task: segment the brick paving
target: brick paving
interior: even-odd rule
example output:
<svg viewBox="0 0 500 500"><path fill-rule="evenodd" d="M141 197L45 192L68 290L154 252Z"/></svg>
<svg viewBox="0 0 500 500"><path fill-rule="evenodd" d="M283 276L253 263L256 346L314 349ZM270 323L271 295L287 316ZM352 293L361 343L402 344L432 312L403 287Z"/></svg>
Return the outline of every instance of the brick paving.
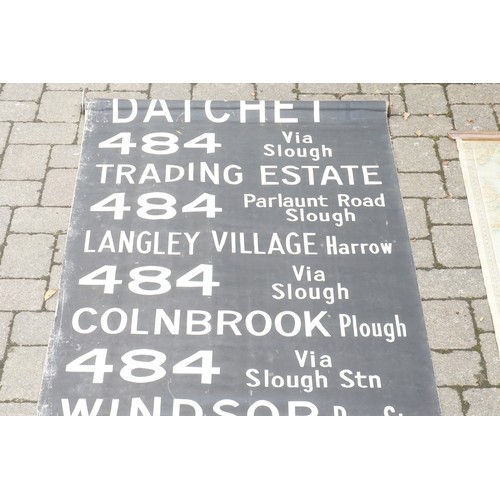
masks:
<svg viewBox="0 0 500 500"><path fill-rule="evenodd" d="M443 415L500 415L500 361L475 242L455 143L447 138L449 130L499 130L500 84L401 84L397 83L327 84L266 83L222 84L138 84L134 83L90 84L9 84L0 84L0 415L35 415L47 342L52 327L64 246L82 134L81 95L85 88L89 98L243 99L328 100L382 99L390 104L389 123L417 272Z"/></svg>

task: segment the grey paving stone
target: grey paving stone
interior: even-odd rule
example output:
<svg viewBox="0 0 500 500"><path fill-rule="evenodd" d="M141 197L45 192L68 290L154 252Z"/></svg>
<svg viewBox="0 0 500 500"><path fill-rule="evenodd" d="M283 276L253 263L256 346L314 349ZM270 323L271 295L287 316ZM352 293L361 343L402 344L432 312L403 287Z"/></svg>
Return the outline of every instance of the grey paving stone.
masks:
<svg viewBox="0 0 500 500"><path fill-rule="evenodd" d="M37 205L38 203L42 183L37 181L0 181L0 205L7 206L15 206L19 205L24 206L30 206Z"/></svg>
<svg viewBox="0 0 500 500"><path fill-rule="evenodd" d="M0 393L0 401L21 400L37 402L40 390L47 348L35 346L33 347L13 347L8 351L1 382Z"/></svg>
<svg viewBox="0 0 500 500"><path fill-rule="evenodd" d="M390 106L389 111L391 116L396 115L402 115L406 110L404 102L402 97L398 94L389 94L389 102Z"/></svg>
<svg viewBox="0 0 500 500"><path fill-rule="evenodd" d="M54 207L22 207L15 209L11 224L11 231L15 232L40 233L54 233L60 231L65 232L67 231L70 212L70 208Z"/></svg>
<svg viewBox="0 0 500 500"><path fill-rule="evenodd" d="M468 203L467 199L455 199L451 198L449 199L433 199L428 201L427 209L429 214L430 221L434 224L472 224Z"/></svg>
<svg viewBox="0 0 500 500"><path fill-rule="evenodd" d="M338 101L339 99L336 95L332 94L298 94L298 100L305 101L319 100L328 101Z"/></svg>
<svg viewBox="0 0 500 500"><path fill-rule="evenodd" d="M2 245L4 241L11 218L12 211L10 208L6 207L0 207L0 245Z"/></svg>
<svg viewBox="0 0 500 500"><path fill-rule="evenodd" d="M49 274L52 257L54 241L54 237L46 234L11 234L7 238L0 269L0 277L5 278L42 278Z"/></svg>
<svg viewBox="0 0 500 500"><path fill-rule="evenodd" d="M106 90L109 84L106 83L50 83L46 86L47 90L59 91L63 90L74 91L80 90L81 91L85 89L92 90Z"/></svg>
<svg viewBox="0 0 500 500"><path fill-rule="evenodd" d="M417 275L420 292L422 299L472 298L481 298L485 296L486 292L481 269L435 269L431 270L417 270Z"/></svg>
<svg viewBox="0 0 500 500"><path fill-rule="evenodd" d="M470 406L467 412L467 416L496 416L500 415L500 388L484 388L478 389L475 388L464 391L463 396Z"/></svg>
<svg viewBox="0 0 500 500"><path fill-rule="evenodd" d="M62 265L53 265L50 272L49 289L59 289L60 282L62 270Z"/></svg>
<svg viewBox="0 0 500 500"><path fill-rule="evenodd" d="M74 91L48 91L43 93L39 110L38 119L45 122L78 122L80 118L81 113L82 93Z"/></svg>
<svg viewBox="0 0 500 500"><path fill-rule="evenodd" d="M37 403L0 403L0 416L37 416Z"/></svg>
<svg viewBox="0 0 500 500"><path fill-rule="evenodd" d="M411 114L446 114L448 111L447 103L443 87L437 84L409 84L404 87L405 98L408 110Z"/></svg>
<svg viewBox="0 0 500 500"><path fill-rule="evenodd" d="M427 227L427 223L424 202L419 199L404 199L403 202L406 219L410 238L423 238L429 236L429 231Z"/></svg>
<svg viewBox="0 0 500 500"><path fill-rule="evenodd" d="M8 138L11 126L10 123L0 123L0 154L2 154L5 148L6 143Z"/></svg>
<svg viewBox="0 0 500 500"><path fill-rule="evenodd" d="M298 89L300 93L325 94L340 94L355 93L359 92L358 83L298 83Z"/></svg>
<svg viewBox="0 0 500 500"><path fill-rule="evenodd" d="M112 99L116 98L129 99L147 99L148 97L147 92L135 92L117 91L113 92L109 91L90 91L86 93L86 99Z"/></svg>
<svg viewBox="0 0 500 500"><path fill-rule="evenodd" d="M191 83L172 83L168 84L162 83L156 83L151 85L150 96L151 98L166 99L174 99L189 100L191 97Z"/></svg>
<svg viewBox="0 0 500 500"><path fill-rule="evenodd" d="M0 364L4 358L6 350L9 335L10 327L12 320L13 314L10 312L0 312Z"/></svg>
<svg viewBox="0 0 500 500"><path fill-rule="evenodd" d="M48 288L57 292L49 298L45 303L45 309L48 311L55 311L57 307L57 304L59 296L59 292L60 282L62 270L62 265L53 265L51 269L50 279Z"/></svg>
<svg viewBox="0 0 500 500"><path fill-rule="evenodd" d="M476 322L477 327L483 331L488 332L494 331L494 327L489 305L487 299L472 300L472 306L474 315Z"/></svg>
<svg viewBox="0 0 500 500"><path fill-rule="evenodd" d="M18 310L33 311L40 310L43 303L43 298L47 284L44 280L24 279L0 279L0 311L14 311Z"/></svg>
<svg viewBox="0 0 500 500"><path fill-rule="evenodd" d="M25 83L21 84L17 83L5 83L0 94L0 100L23 101L38 101L43 89L43 84L35 83Z"/></svg>
<svg viewBox="0 0 500 500"><path fill-rule="evenodd" d="M12 128L10 139L11 144L71 144L75 140L77 129L77 125L72 123L15 123Z"/></svg>
<svg viewBox="0 0 500 500"><path fill-rule="evenodd" d="M493 333L485 333L480 336L480 340L481 350L486 364L487 378L491 385L500 385L500 360L498 346L495 334Z"/></svg>
<svg viewBox="0 0 500 500"><path fill-rule="evenodd" d="M494 116L492 107L489 105L451 105L456 130L464 131L471 130L484 130L493 131L497 130L497 124Z"/></svg>
<svg viewBox="0 0 500 500"><path fill-rule="evenodd" d="M44 178L48 158L50 150L50 146L46 145L11 145L6 148L3 162L0 171L0 179L7 180L40 180Z"/></svg>
<svg viewBox="0 0 500 500"><path fill-rule="evenodd" d="M37 103L30 101L0 101L0 121L30 121L35 118L38 107Z"/></svg>
<svg viewBox="0 0 500 500"><path fill-rule="evenodd" d="M47 345L54 323L54 314L51 312L20 312L15 316L12 328L11 342L20 345Z"/></svg>
<svg viewBox="0 0 500 500"><path fill-rule="evenodd" d="M432 349L466 349L473 348L477 344L474 330L474 326L467 301L461 300L443 300L437 301L433 300L427 301L422 302L430 347Z"/></svg>
<svg viewBox="0 0 500 500"><path fill-rule="evenodd" d="M402 172L435 172L440 170L440 165L434 147L434 141L429 138L397 138L393 140L393 146L395 159L398 170Z"/></svg>
<svg viewBox="0 0 500 500"><path fill-rule="evenodd" d="M413 198L442 198L446 196L440 176L438 174L430 173L399 173L398 177L401 191L403 197Z"/></svg>
<svg viewBox="0 0 500 500"><path fill-rule="evenodd" d="M57 237L57 239L56 248L54 253L53 260L54 263L61 264L63 263L65 249L67 236L66 234L62 234Z"/></svg>
<svg viewBox="0 0 500 500"><path fill-rule="evenodd" d="M457 391L455 389L442 387L444 388L438 388L438 394L441 408L442 416L463 416L461 401Z"/></svg>
<svg viewBox="0 0 500 500"><path fill-rule="evenodd" d="M149 83L110 83L109 88L112 91L148 91L149 89Z"/></svg>
<svg viewBox="0 0 500 500"><path fill-rule="evenodd" d="M52 169L48 171L42 195L41 202L41 206L64 206L69 207L72 205L76 178L77 170L73 169Z"/></svg>
<svg viewBox="0 0 500 500"><path fill-rule="evenodd" d="M454 128L450 118L442 115L435 115L433 116L409 116L406 120L401 116L391 116L389 119L391 133L393 137L406 136L428 136L432 137L437 136L446 136Z"/></svg>
<svg viewBox="0 0 500 500"><path fill-rule="evenodd" d="M447 164L443 162L443 169L445 180L447 190L450 195L454 197L466 197L466 191L461 168L459 161L452 161Z"/></svg>
<svg viewBox="0 0 500 500"><path fill-rule="evenodd" d="M452 159L458 159L459 155L455 140L452 140L448 138L442 137L438 139L438 149L441 160Z"/></svg>
<svg viewBox="0 0 500 500"><path fill-rule="evenodd" d="M476 351L462 351L458 350L447 353L440 353L431 351L437 386L477 386L482 376L482 371L480 363L480 354Z"/></svg>
<svg viewBox="0 0 500 500"><path fill-rule="evenodd" d="M431 230L432 238L437 260L439 263L447 267L475 267L480 266L480 262L475 239L474 232L472 226L434 226Z"/></svg>
<svg viewBox="0 0 500 500"><path fill-rule="evenodd" d="M193 99L212 100L252 100L255 98L254 93L254 87L252 84L244 83L233 84L213 83L199 83L194 86L193 91Z"/></svg>
<svg viewBox="0 0 500 500"><path fill-rule="evenodd" d="M500 84L451 84L447 86L448 100L452 103L468 103L472 104L491 103L500 103Z"/></svg>
<svg viewBox="0 0 500 500"><path fill-rule="evenodd" d="M262 100L296 100L297 96L295 89L295 84L291 83L257 83L257 99Z"/></svg>
<svg viewBox="0 0 500 500"><path fill-rule="evenodd" d="M57 145L52 147L49 163L49 167L54 168L78 168L81 150L81 146L77 145Z"/></svg>
<svg viewBox="0 0 500 500"><path fill-rule="evenodd" d="M411 240L411 244L414 262L416 268L432 268L434 265L434 259L431 242L429 240L420 239L416 240Z"/></svg>
<svg viewBox="0 0 500 500"><path fill-rule="evenodd" d="M79 147L82 143L85 132L85 118L83 114L79 122L77 136L77 144Z"/></svg>
<svg viewBox="0 0 500 500"><path fill-rule="evenodd" d="M361 83L361 91L364 93L374 93L372 94L381 93L401 93L401 87L399 83Z"/></svg>

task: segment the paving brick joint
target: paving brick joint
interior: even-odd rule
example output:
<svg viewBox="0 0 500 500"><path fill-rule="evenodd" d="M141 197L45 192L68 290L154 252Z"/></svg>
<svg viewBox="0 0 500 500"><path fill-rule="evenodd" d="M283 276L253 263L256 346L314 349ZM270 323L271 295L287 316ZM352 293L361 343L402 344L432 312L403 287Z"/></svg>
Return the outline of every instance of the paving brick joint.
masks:
<svg viewBox="0 0 500 500"><path fill-rule="evenodd" d="M83 92L89 98L142 98L240 100L276 99L283 100L357 100L377 99L387 101L390 110L388 119L428 333L443 415L500 415L500 361L474 236L456 145L447 135L452 130L500 130L500 84L330 83L216 83L76 83L24 84L0 83L0 415L35 415L47 344L53 324L61 268L83 128L81 102Z"/></svg>

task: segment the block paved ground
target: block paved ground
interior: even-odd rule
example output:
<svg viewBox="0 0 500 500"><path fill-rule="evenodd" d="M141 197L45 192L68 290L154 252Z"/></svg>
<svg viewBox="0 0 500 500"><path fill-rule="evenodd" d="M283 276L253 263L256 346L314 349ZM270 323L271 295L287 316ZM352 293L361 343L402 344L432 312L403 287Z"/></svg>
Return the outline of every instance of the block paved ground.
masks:
<svg viewBox="0 0 500 500"><path fill-rule="evenodd" d="M83 128L80 106L83 88L89 97L118 97L184 99L234 99L327 100L382 99L390 104L389 123L413 251L443 415L500 415L500 361L488 304L455 143L447 137L450 130L500 130L500 84L400 84L396 83L350 84L271 84L125 84L16 84L0 84L0 415L35 415L47 343L53 324L57 293Z"/></svg>

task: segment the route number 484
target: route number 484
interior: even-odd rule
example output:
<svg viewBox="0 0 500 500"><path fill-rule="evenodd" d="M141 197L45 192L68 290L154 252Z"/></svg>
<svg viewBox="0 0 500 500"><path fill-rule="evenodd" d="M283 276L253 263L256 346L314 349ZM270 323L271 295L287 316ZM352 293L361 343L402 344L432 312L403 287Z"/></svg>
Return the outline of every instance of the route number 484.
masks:
<svg viewBox="0 0 500 500"><path fill-rule="evenodd" d="M178 151L179 147L178 143L179 139L177 135L166 132L155 132L143 136L141 149L146 153L157 155L165 155L172 154ZM99 148L114 148L119 149L121 154L125 155L129 154L131 149L137 147L137 143L131 141L131 132L121 132L99 143ZM215 153L216 149L221 147L220 143L215 142L215 133L204 133L182 144L183 148L200 149L205 149L207 154L211 154Z"/></svg>
<svg viewBox="0 0 500 500"><path fill-rule="evenodd" d="M162 352L150 349L136 349L126 352L121 358L123 365L119 374L124 381L135 383L149 383L162 379L167 373L163 365L168 357ZM114 365L106 363L108 349L102 348L96 348L78 357L66 365L66 372L75 373L89 373L93 374L92 383L103 383L105 374L114 372ZM213 366L213 351L207 350L200 350L175 364L172 368L172 374L184 374L199 375L201 384L211 384L213 375L220 375L220 367Z"/></svg>

